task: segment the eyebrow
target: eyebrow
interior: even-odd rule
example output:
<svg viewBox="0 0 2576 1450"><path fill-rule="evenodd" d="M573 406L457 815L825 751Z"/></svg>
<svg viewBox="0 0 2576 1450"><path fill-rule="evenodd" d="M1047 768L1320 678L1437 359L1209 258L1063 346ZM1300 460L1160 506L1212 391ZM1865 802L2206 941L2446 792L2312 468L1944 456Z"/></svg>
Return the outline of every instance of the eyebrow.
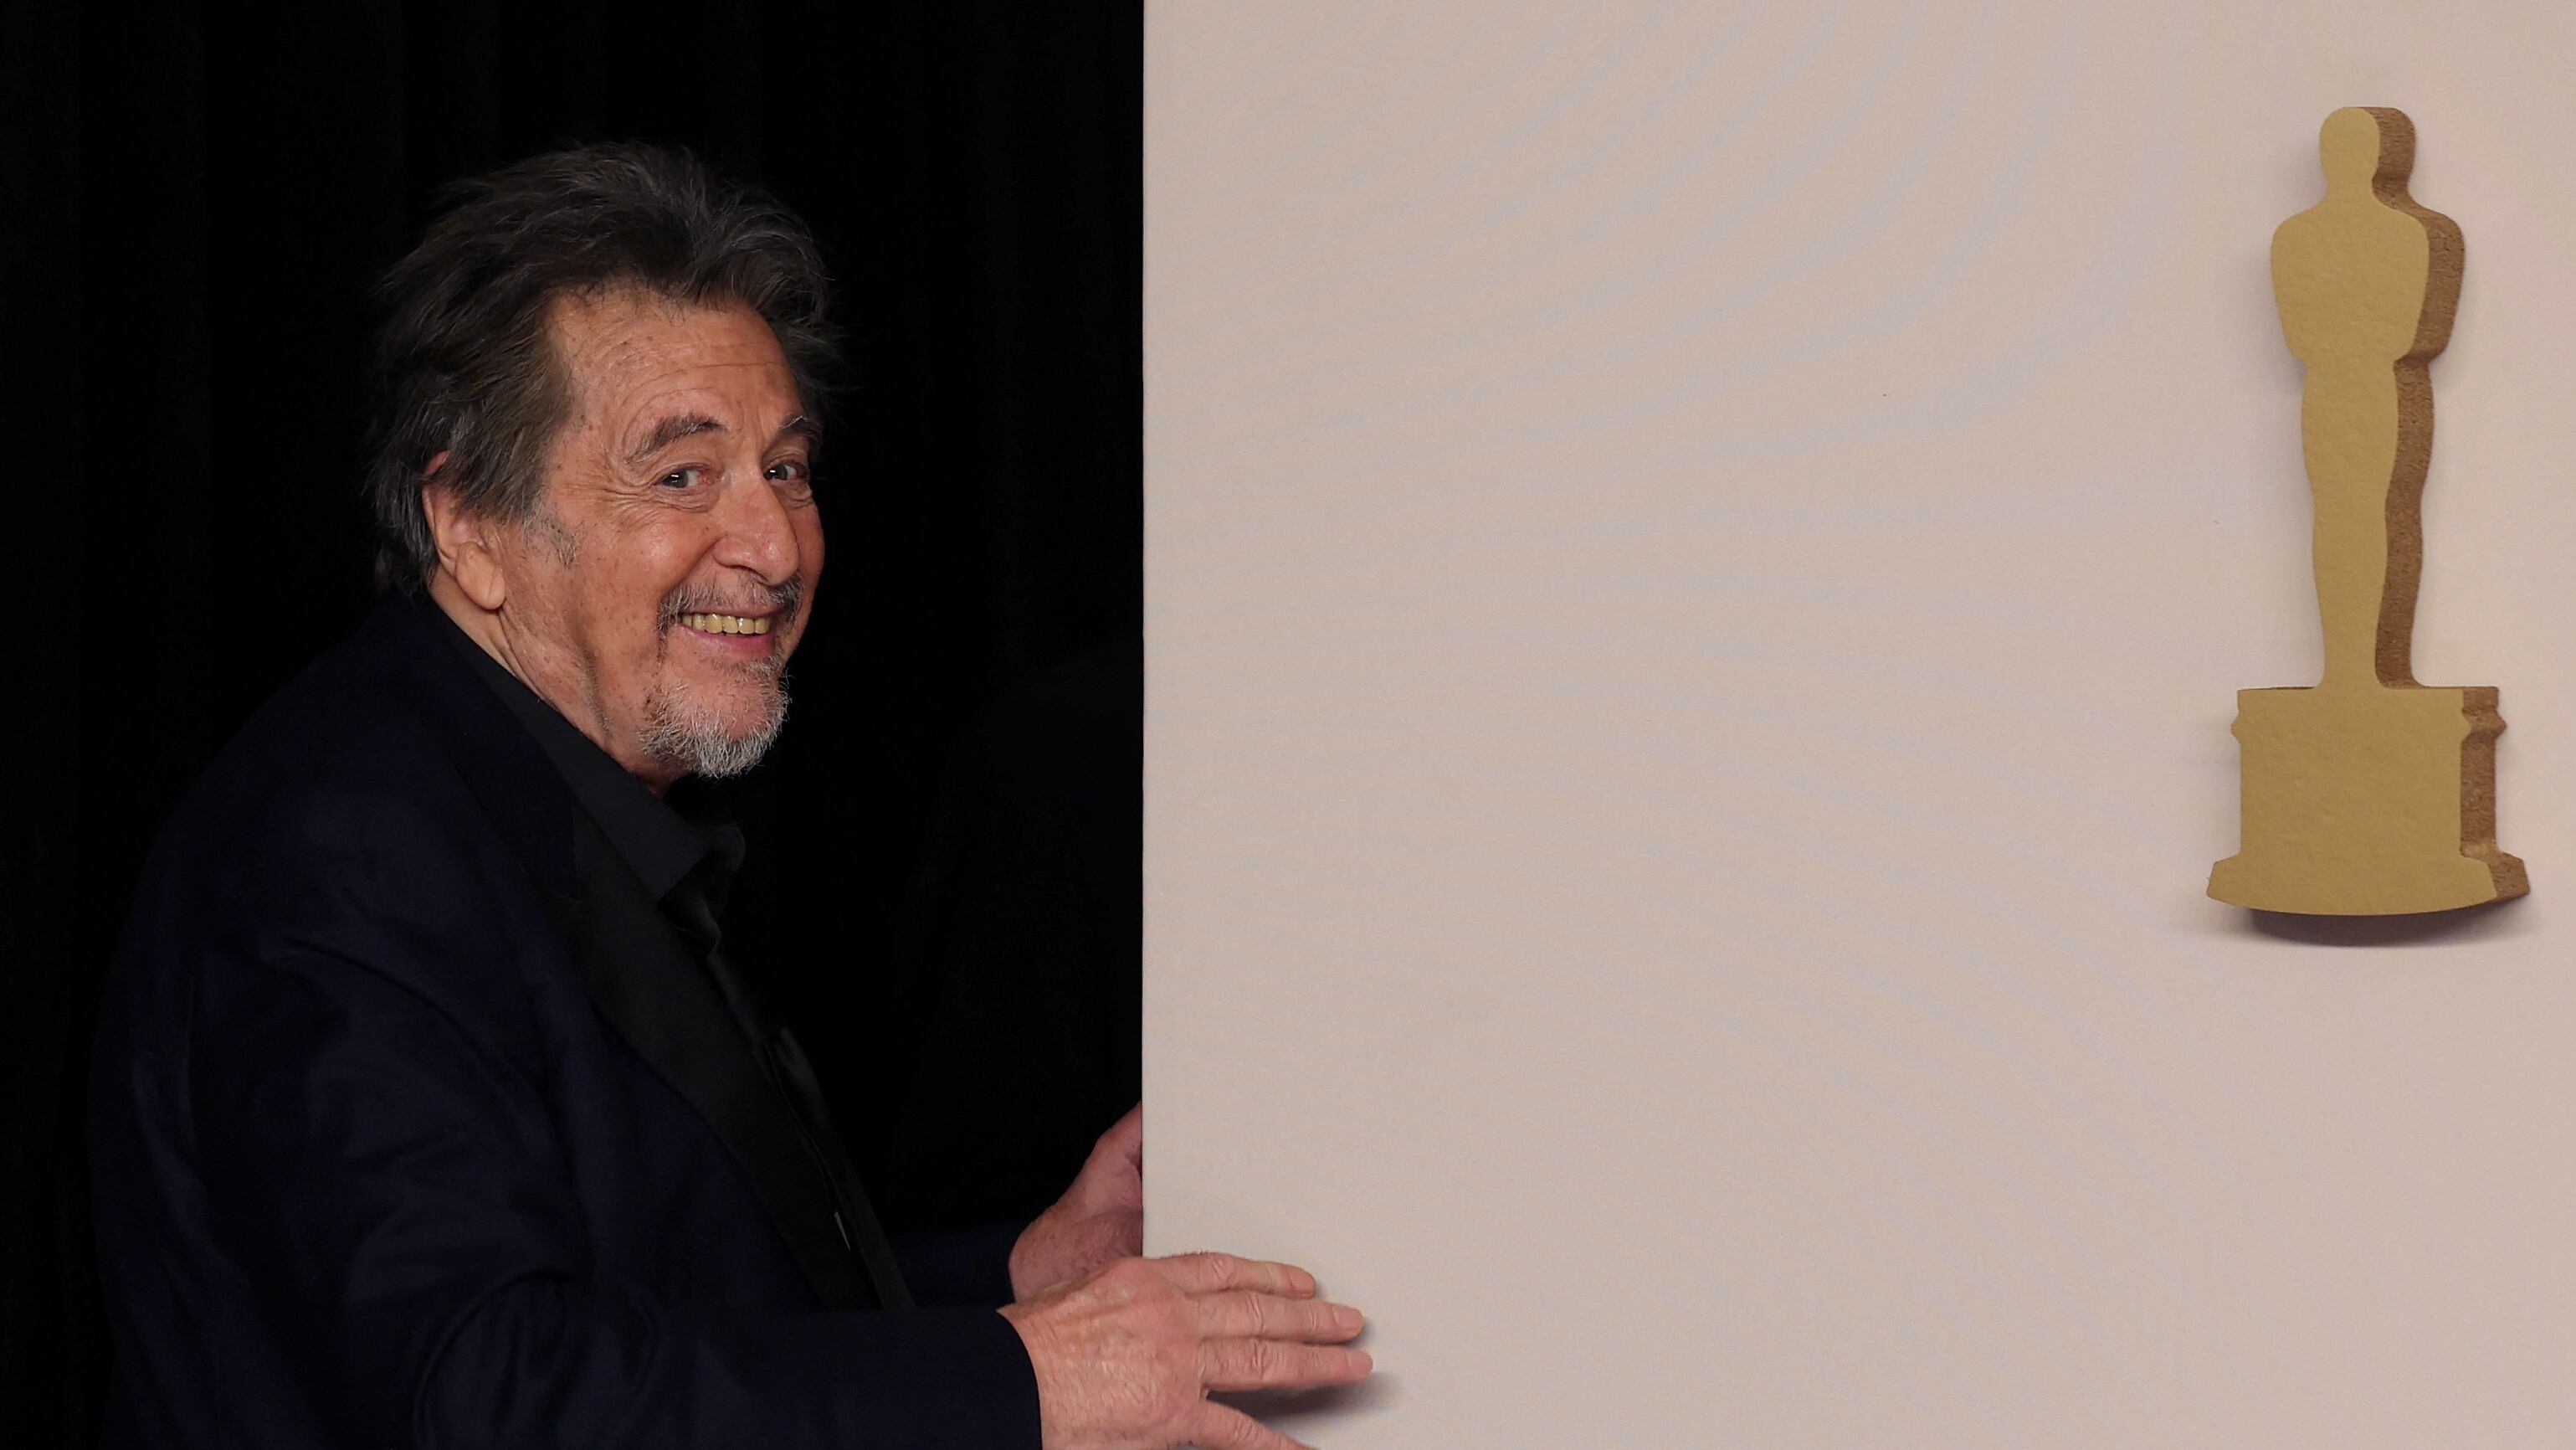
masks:
<svg viewBox="0 0 2576 1450"><path fill-rule="evenodd" d="M651 459L681 439L705 433L720 433L729 431L723 423L705 414L680 414L664 418L657 423L647 438L629 455L630 461L639 464Z"/></svg>
<svg viewBox="0 0 2576 1450"><path fill-rule="evenodd" d="M684 438L709 433L724 433L732 431L719 420L704 414L679 414L661 419L642 443L630 455L630 462L641 465ZM820 424L804 414L796 414L783 421L770 446L790 438L801 438L812 450L820 447L822 432Z"/></svg>

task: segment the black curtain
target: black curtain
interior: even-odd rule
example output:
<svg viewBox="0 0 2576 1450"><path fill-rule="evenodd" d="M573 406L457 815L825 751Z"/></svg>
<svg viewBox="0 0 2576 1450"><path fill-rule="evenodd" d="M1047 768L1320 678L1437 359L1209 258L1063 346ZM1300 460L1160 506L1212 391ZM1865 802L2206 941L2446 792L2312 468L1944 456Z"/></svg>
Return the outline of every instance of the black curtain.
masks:
<svg viewBox="0 0 2576 1450"><path fill-rule="evenodd" d="M562 142L619 137L678 143L777 193L813 225L831 262L859 385L834 418L823 482L830 559L782 747L738 792L756 857L730 925L804 1034L898 1226L940 1227L1028 1212L1134 1094L1135 853L1140 607L1140 19L1137 5L943 0L719 6L567 0L364 0L326 5L0 4L0 217L19 611L9 707L6 981L9 1069L0 1395L12 1444L87 1444L106 1359L81 1203L78 1100L92 1006L137 865L159 820L254 705L370 608L368 531L356 491L369 280L416 236L441 183Z"/></svg>

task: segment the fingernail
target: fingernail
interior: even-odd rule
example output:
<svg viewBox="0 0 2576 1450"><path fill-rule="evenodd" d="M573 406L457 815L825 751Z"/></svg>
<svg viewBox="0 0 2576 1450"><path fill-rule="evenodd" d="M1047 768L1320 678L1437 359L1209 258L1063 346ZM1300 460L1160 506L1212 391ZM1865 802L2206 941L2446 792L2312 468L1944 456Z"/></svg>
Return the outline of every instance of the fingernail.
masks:
<svg viewBox="0 0 2576 1450"><path fill-rule="evenodd" d="M1355 1330L1361 1327L1364 1321L1361 1312L1351 1306L1336 1306L1333 1315L1333 1320L1337 1328L1347 1331Z"/></svg>

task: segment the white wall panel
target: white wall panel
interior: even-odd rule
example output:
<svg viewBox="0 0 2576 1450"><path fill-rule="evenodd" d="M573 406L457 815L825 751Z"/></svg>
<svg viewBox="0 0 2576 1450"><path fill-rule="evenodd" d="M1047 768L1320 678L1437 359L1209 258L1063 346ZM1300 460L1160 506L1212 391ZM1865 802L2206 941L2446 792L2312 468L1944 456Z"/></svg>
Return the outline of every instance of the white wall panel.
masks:
<svg viewBox="0 0 2576 1450"><path fill-rule="evenodd" d="M2554 4L1625 3L1167 2L1147 20L1147 1066L1152 1250L1216 1247L1300 1261L1374 1316L1379 1387L1278 1421L1334 1450L1596 1445L2389 1447L2576 1444L2576 593L2576 87L2576 8ZM2531 865L2531 900L2451 922L2386 929L2261 923L2200 894L2235 838L2234 690L2312 682L2318 665L2293 362L2278 337L2265 262L2271 228L2318 198L2315 129L2342 104L2398 105L2420 128L2415 195L2464 227L2468 275L2438 398L2416 667L2426 683L2502 687L2501 840Z"/></svg>

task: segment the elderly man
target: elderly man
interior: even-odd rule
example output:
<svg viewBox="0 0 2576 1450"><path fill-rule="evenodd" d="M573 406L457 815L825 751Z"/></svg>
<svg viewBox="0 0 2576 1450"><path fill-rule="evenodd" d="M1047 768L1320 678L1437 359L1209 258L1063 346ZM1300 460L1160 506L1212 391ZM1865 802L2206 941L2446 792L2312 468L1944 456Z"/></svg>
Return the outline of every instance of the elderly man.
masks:
<svg viewBox="0 0 2576 1450"><path fill-rule="evenodd" d="M687 780L748 769L782 726L783 668L804 631L825 555L813 464L824 283L813 246L794 218L670 153L601 146L541 157L473 183L390 278L372 490L390 599L354 639L320 659L256 716L171 820L148 865L102 1016L91 1099L98 1240L118 1352L107 1439L118 1446L630 1446L1287 1447L1207 1391L1350 1381L1368 1373L1354 1311L1321 1301L1301 1270L1214 1254L1141 1260L1137 1124L1114 1128L1065 1196L1009 1249L1010 1305L916 1308L795 1042L741 985L718 925L742 838L689 805Z"/></svg>

